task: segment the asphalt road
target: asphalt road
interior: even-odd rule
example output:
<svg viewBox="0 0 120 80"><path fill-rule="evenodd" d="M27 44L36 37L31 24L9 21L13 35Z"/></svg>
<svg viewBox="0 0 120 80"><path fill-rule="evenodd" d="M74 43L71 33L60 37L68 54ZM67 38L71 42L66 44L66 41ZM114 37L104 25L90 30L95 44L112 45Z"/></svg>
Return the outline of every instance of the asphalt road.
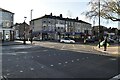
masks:
<svg viewBox="0 0 120 80"><path fill-rule="evenodd" d="M114 57L107 56L96 54L96 52L91 51L91 53L86 51L81 52L68 50L53 48L55 47L47 47L39 45L13 45L9 46L3 46L2 49L2 74L8 77L9 78L109 78L109 79L117 75L118 75L118 66L119 66L118 62L119 56L118 58ZM61 45L56 45L59 46Z"/></svg>

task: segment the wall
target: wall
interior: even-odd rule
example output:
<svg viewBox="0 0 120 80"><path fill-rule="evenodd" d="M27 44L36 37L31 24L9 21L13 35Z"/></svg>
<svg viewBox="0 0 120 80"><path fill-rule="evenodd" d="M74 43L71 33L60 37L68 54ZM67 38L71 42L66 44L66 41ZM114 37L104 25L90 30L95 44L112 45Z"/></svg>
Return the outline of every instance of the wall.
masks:
<svg viewBox="0 0 120 80"><path fill-rule="evenodd" d="M42 21L43 20L39 19L34 21L32 26L34 27L34 31L38 31L42 30Z"/></svg>

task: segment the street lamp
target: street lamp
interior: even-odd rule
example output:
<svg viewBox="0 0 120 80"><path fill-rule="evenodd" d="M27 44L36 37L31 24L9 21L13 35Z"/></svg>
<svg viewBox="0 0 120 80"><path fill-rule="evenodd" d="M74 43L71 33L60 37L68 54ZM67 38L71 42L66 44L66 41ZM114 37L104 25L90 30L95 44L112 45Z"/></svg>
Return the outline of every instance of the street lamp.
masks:
<svg viewBox="0 0 120 80"><path fill-rule="evenodd" d="M100 0L98 1L99 5L98 3L99 9L99 22L98 33L99 43L99 47L100 49L100 44L101 40L100 37L101 39L100 34Z"/></svg>
<svg viewBox="0 0 120 80"><path fill-rule="evenodd" d="M33 9L31 9L31 33L30 37L31 45L33 40L32 37L33 28L32 23L32 13Z"/></svg>
<svg viewBox="0 0 120 80"><path fill-rule="evenodd" d="M26 37L25 32L25 21L27 17L24 17L24 37L23 44L26 44L25 35Z"/></svg>

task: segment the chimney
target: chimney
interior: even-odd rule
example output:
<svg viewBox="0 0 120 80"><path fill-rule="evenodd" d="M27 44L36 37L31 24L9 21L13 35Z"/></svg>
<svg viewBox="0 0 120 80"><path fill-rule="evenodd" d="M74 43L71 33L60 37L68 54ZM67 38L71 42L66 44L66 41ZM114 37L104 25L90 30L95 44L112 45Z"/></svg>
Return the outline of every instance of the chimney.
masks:
<svg viewBox="0 0 120 80"><path fill-rule="evenodd" d="M78 17L76 17L76 20L78 20Z"/></svg>
<svg viewBox="0 0 120 80"><path fill-rule="evenodd" d="M52 16L52 13L50 13L50 16Z"/></svg>
<svg viewBox="0 0 120 80"><path fill-rule="evenodd" d="M60 14L60 18L62 18L62 14Z"/></svg>

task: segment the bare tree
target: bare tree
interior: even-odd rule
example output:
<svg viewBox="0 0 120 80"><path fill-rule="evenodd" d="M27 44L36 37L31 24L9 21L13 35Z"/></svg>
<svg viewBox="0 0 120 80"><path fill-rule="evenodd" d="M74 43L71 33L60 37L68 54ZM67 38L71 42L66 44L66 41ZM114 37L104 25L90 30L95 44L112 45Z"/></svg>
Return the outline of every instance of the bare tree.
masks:
<svg viewBox="0 0 120 80"><path fill-rule="evenodd" d="M117 16L120 16L120 0L100 0L100 16L105 19L115 21L120 21L120 18ZM88 11L82 13L85 14L87 18L94 19L96 19L99 15L99 4L98 0L92 0L87 4L89 5L91 9Z"/></svg>

